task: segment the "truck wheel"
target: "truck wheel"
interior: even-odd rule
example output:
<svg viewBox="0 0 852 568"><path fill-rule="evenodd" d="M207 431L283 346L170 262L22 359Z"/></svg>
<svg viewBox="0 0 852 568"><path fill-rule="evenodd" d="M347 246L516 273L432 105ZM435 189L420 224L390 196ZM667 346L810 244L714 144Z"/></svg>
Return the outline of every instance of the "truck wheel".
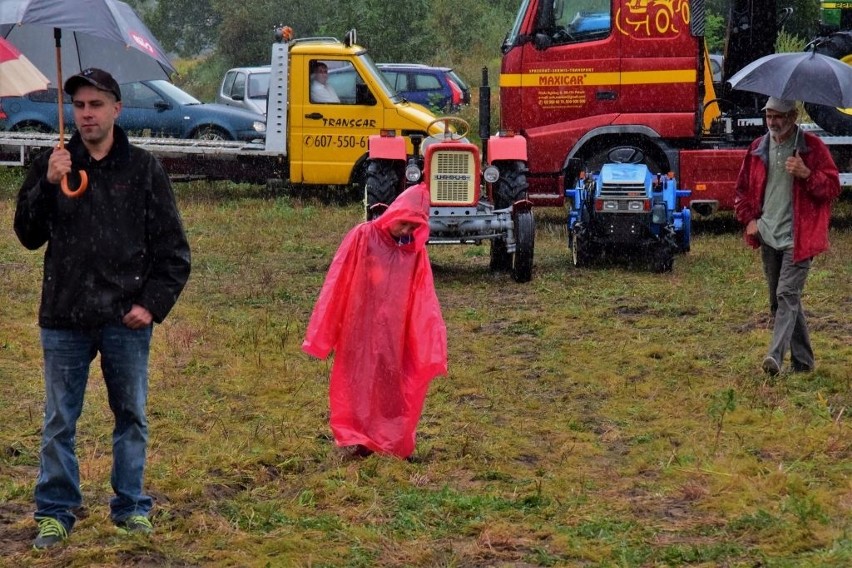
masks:
<svg viewBox="0 0 852 568"><path fill-rule="evenodd" d="M667 242L662 242L653 248L651 261L652 269L654 272L661 273L669 272L673 269L674 253L671 246Z"/></svg>
<svg viewBox="0 0 852 568"><path fill-rule="evenodd" d="M507 208L517 201L526 198L527 192L529 185L526 179L527 168L525 163L521 161L507 161L494 164L499 168L500 176L494 189L494 203L495 209L503 209Z"/></svg>
<svg viewBox="0 0 852 568"><path fill-rule="evenodd" d="M843 109L809 103L805 103L804 107L811 119L824 130L835 135L852 135L852 108ZM852 65L852 35L848 32L840 32L831 35L826 42L819 44L816 48L816 52L841 60Z"/></svg>
<svg viewBox="0 0 852 568"><path fill-rule="evenodd" d="M490 259L490 270L494 272L504 272L510 270L512 267L512 256L507 252L505 239L501 238L500 239L491 240Z"/></svg>
<svg viewBox="0 0 852 568"><path fill-rule="evenodd" d="M517 213L515 218L516 248L514 255L512 270L512 275L515 281L522 283L530 281L532 276L534 252L535 230L534 218L531 210L527 209Z"/></svg>
<svg viewBox="0 0 852 568"><path fill-rule="evenodd" d="M393 201L399 193L400 177L392 160L370 160L368 164L365 185L365 197L366 219L371 220L379 216Z"/></svg>
<svg viewBox="0 0 852 568"><path fill-rule="evenodd" d="M572 261L575 268L584 268L590 266L595 258L595 254L591 244L586 236L584 231L572 230L571 237Z"/></svg>

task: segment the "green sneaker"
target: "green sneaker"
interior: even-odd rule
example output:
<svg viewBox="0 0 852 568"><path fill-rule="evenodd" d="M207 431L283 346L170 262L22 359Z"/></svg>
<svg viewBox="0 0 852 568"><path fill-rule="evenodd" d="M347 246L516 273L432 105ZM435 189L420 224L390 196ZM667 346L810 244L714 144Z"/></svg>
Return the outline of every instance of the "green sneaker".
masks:
<svg viewBox="0 0 852 568"><path fill-rule="evenodd" d="M38 520L39 531L33 545L35 550L43 550L55 546L67 538L68 534L67 530L61 522L54 518L46 517Z"/></svg>
<svg viewBox="0 0 852 568"><path fill-rule="evenodd" d="M142 515L132 515L117 524L119 532L125 534L136 534L149 535L153 533L154 529L152 524L148 518Z"/></svg>

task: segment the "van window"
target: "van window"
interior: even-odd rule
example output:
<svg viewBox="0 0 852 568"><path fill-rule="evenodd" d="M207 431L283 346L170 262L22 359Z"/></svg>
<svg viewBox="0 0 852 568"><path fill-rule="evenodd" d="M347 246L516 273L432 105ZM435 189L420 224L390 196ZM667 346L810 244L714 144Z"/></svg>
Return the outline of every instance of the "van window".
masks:
<svg viewBox="0 0 852 568"><path fill-rule="evenodd" d="M345 104L373 105L377 104L375 97L370 91L368 86L352 64L348 62L342 64L335 62L336 65L328 71L327 87L333 90L338 98L340 103ZM314 93L312 90L311 102L320 102L315 100Z"/></svg>

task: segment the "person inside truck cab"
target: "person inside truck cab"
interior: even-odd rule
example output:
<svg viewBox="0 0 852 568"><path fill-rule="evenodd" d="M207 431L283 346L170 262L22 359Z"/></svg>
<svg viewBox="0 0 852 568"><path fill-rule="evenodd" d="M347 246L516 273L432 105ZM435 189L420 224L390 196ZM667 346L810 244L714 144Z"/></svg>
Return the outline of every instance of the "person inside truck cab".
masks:
<svg viewBox="0 0 852 568"><path fill-rule="evenodd" d="M340 99L335 91L328 83L328 66L323 61L311 61L310 84L310 101L313 103L339 103Z"/></svg>

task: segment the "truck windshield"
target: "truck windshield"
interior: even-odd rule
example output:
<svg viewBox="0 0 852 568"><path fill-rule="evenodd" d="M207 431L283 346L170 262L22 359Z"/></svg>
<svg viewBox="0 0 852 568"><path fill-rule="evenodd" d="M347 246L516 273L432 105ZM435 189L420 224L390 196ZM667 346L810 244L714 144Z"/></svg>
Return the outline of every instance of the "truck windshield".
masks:
<svg viewBox="0 0 852 568"><path fill-rule="evenodd" d="M366 53L361 53L358 57L361 61L364 68L369 70L372 76L376 78L375 82L376 86L384 92L386 96L394 102L399 102L402 98L390 84L383 74L376 66L370 56Z"/></svg>
<svg viewBox="0 0 852 568"><path fill-rule="evenodd" d="M527 12L529 4L529 0L523 0L519 9L511 30L507 35L502 46L502 50L504 53L514 46L518 40L520 30L524 17Z"/></svg>
<svg viewBox="0 0 852 568"><path fill-rule="evenodd" d="M595 39L603 39L609 35L611 27L610 0L554 0L553 7L553 27L551 32L555 43L570 43Z"/></svg>

